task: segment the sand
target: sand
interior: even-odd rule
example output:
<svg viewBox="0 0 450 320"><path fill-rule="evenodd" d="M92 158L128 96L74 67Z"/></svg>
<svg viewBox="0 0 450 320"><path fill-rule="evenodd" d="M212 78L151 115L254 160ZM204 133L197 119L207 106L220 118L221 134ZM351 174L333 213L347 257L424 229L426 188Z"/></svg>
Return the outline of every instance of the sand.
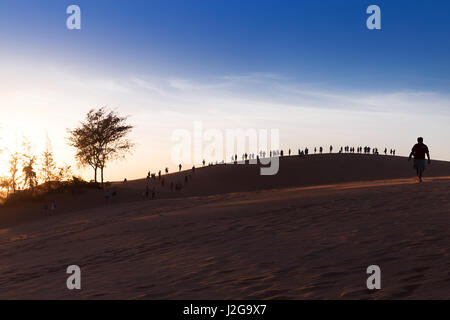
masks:
<svg viewBox="0 0 450 320"><path fill-rule="evenodd" d="M191 185L187 185L180 194L159 193L160 199L144 201L140 198L142 181L130 181L128 185L116 184L122 194L137 197L106 205L89 192L74 197L85 198L85 208L71 209L51 217L39 217L36 213L31 219L8 220L0 230L0 299L306 299L450 299L450 209L449 196L450 184L449 163L437 163L427 171L429 177L421 185L412 178L402 176L413 173L410 168L399 173L394 168L406 163L404 158L349 156L346 162L352 162L353 168L345 174L335 168L342 163L329 155L308 159L283 158L282 165L291 172L272 178L274 189L260 188L249 177L254 169L248 166L198 168ZM82 272L82 290L71 291L66 288L66 267L73 264L80 265ZM373 264L381 266L382 290L369 291L366 287L366 268ZM196 187L194 181L208 181L222 175L224 170L240 173L223 180L215 180L217 193L210 184L209 192L203 191L205 182ZM371 165L377 168L380 179L372 179ZM295 183L289 177L298 175L306 180ZM296 168L300 163L305 166L309 160L309 168ZM182 173L172 175L172 180L182 177Z"/></svg>

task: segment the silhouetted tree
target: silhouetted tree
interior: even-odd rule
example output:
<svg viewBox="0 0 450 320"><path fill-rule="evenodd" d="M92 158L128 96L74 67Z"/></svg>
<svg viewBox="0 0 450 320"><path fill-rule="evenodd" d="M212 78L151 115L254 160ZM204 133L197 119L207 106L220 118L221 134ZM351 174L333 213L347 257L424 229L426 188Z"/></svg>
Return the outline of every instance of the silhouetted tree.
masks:
<svg viewBox="0 0 450 320"><path fill-rule="evenodd" d="M65 166L59 167L57 168L55 176L55 180L58 182L62 182L71 180L73 178L71 168L71 166L67 165L63 165Z"/></svg>
<svg viewBox="0 0 450 320"><path fill-rule="evenodd" d="M0 177L0 204L2 199L1 199L4 194L4 193L6 190L6 195L8 195L10 187L10 183L9 178L5 177ZM4 191L2 191L3 189Z"/></svg>
<svg viewBox="0 0 450 320"><path fill-rule="evenodd" d="M43 152L42 154L41 165L41 171L40 175L42 180L47 187L48 188L50 188L50 182L55 180L56 176L56 164L54 160L53 152L52 151L50 139L47 136L46 148Z"/></svg>
<svg viewBox="0 0 450 320"><path fill-rule="evenodd" d="M91 166L94 170L96 183L97 181L97 170L101 169L101 182L103 185L103 172L108 161L115 160L119 158L124 157L126 153L130 152L134 145L127 137L132 130L133 126L126 124L127 117L120 117L115 111L111 111L106 108L101 108L97 110L91 109L86 116L85 121L80 123L80 126L72 130L68 130L69 134L69 145L73 146L77 151L75 156L78 162L82 166Z"/></svg>
<svg viewBox="0 0 450 320"><path fill-rule="evenodd" d="M10 165L9 171L10 175L9 180L9 184L10 188L12 188L14 194L16 192L18 181L18 174L19 168L20 154L17 152L15 152L10 155L9 165Z"/></svg>
<svg viewBox="0 0 450 320"><path fill-rule="evenodd" d="M30 157L25 160L23 170L22 169L24 176L24 186L28 186L30 190L34 190L34 188L37 184L37 176L36 172L34 168L36 157L34 156Z"/></svg>
<svg viewBox="0 0 450 320"><path fill-rule="evenodd" d="M22 166L23 178L23 186L29 188L32 192L37 185L37 174L34 167L36 163L37 157L33 153L31 149L31 143L25 140L23 143L24 150L21 156L22 156L23 168Z"/></svg>

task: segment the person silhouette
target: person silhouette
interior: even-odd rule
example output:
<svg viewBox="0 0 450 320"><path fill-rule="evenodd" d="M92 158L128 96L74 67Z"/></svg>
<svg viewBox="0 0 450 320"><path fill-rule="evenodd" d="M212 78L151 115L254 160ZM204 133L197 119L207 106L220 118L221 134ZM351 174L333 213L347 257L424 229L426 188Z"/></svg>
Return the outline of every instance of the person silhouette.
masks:
<svg viewBox="0 0 450 320"><path fill-rule="evenodd" d="M322 154L323 150L323 148L321 146L319 149L320 154Z"/></svg>
<svg viewBox="0 0 450 320"><path fill-rule="evenodd" d="M330 151L330 152L331 154L333 150L333 146L331 144L329 149Z"/></svg>
<svg viewBox="0 0 450 320"><path fill-rule="evenodd" d="M425 156L427 156L429 165L431 162L429 150L427 146L423 143L423 139L424 138L420 137L417 139L418 143L414 145L408 158L409 162L413 156L414 158L414 165L413 167L416 171L417 177L419 178L419 182L422 182L423 173L426 165Z"/></svg>
<svg viewBox="0 0 450 320"><path fill-rule="evenodd" d="M181 171L182 167L181 163L180 165L179 163L179 171Z"/></svg>
<svg viewBox="0 0 450 320"><path fill-rule="evenodd" d="M205 160L202 161L203 166L205 166Z"/></svg>
<svg viewBox="0 0 450 320"><path fill-rule="evenodd" d="M55 213L56 209L56 205L54 200L52 200L50 204L49 213L50 216L53 216Z"/></svg>
<svg viewBox="0 0 450 320"><path fill-rule="evenodd" d="M165 169L165 173L168 174L169 172L169 170L167 166Z"/></svg>
<svg viewBox="0 0 450 320"><path fill-rule="evenodd" d="M45 202L44 205L43 210L44 208L44 212L46 216L49 215L49 207L47 202Z"/></svg>
<svg viewBox="0 0 450 320"><path fill-rule="evenodd" d="M110 192L107 190L104 191L105 202L108 203L109 201L110 196Z"/></svg>

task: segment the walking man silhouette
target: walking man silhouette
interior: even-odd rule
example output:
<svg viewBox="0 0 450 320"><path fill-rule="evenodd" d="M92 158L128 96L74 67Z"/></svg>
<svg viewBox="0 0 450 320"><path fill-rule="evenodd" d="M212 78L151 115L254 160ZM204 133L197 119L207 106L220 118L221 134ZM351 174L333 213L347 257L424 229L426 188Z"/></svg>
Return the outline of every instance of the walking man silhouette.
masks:
<svg viewBox="0 0 450 320"><path fill-rule="evenodd" d="M431 163L429 151L428 147L423 143L423 139L424 138L420 137L417 139L418 143L414 145L408 159L409 162L413 156L414 158L414 168L416 171L418 179L419 177L419 182L422 182L422 179L423 173L425 169L426 164L425 159L425 155L427 156L428 160L428 164L430 164Z"/></svg>

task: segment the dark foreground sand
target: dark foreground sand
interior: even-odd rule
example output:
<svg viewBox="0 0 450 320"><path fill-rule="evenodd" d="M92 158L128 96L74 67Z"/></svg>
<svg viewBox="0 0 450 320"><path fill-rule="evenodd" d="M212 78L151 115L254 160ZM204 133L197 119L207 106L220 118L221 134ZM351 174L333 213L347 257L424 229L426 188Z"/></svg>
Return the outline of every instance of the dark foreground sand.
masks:
<svg viewBox="0 0 450 320"><path fill-rule="evenodd" d="M35 299L56 298L192 299L391 299L450 298L450 178L429 178L421 185L413 179L395 179L373 182L356 182L316 187L302 187L185 197L109 205L37 220L0 229L0 299L28 298ZM66 287L66 267L72 264L80 265L82 272L82 291L69 291ZM382 289L374 292L366 290L366 267L373 264L380 265L382 274Z"/></svg>

